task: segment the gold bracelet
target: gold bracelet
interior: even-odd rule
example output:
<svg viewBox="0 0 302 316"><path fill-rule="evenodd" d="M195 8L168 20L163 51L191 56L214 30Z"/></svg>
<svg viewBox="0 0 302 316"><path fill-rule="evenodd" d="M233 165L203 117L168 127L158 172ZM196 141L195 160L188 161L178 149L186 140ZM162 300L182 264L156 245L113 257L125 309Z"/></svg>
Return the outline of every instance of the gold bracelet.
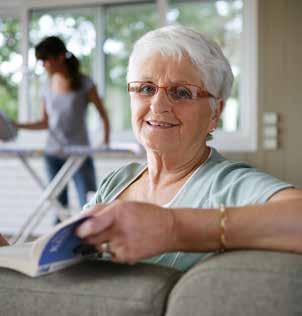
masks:
<svg viewBox="0 0 302 316"><path fill-rule="evenodd" d="M226 235L225 237L226 229L227 215L227 211L224 204L220 204L219 208L220 212L220 251L223 252L225 251L227 247L226 246Z"/></svg>

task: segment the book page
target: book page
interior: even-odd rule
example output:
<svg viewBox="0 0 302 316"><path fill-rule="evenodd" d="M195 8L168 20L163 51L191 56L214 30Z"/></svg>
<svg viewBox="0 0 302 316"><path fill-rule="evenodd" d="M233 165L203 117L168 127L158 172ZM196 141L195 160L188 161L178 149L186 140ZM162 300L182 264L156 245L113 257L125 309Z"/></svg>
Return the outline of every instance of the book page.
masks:
<svg viewBox="0 0 302 316"><path fill-rule="evenodd" d="M82 240L75 235L75 228L90 217L82 214L71 218L68 220L54 227L50 233L35 240L35 241L5 246L0 247L0 267L3 267L13 269L31 276L36 276L58 270L80 261L84 258L80 253L76 251L82 244Z"/></svg>
<svg viewBox="0 0 302 316"><path fill-rule="evenodd" d="M34 242L27 242L29 243L19 244L13 245L0 247L0 267L3 267L16 270L30 275L35 268L35 261L33 257Z"/></svg>

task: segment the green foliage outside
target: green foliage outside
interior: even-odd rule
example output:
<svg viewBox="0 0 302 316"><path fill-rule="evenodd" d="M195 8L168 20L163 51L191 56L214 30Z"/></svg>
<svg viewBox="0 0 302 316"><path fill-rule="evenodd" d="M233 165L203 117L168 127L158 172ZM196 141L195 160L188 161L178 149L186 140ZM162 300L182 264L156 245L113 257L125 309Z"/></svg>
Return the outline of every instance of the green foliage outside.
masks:
<svg viewBox="0 0 302 316"><path fill-rule="evenodd" d="M178 16L175 22L191 27L207 35L211 39L215 40L222 48L225 54L232 64L240 67L240 43L241 27L235 25L234 20L238 23L241 19L242 9L239 4L243 1L226 1L227 14L223 15L218 11L214 1L204 2L200 3L196 2L188 3L173 1L171 7L171 9L177 10ZM239 78L235 75L235 80L232 93L233 97L238 98L239 94ZM228 26L233 27L232 31L228 30Z"/></svg>
<svg viewBox="0 0 302 316"><path fill-rule="evenodd" d="M20 32L19 24L17 20L12 18L6 18L4 19L0 18L0 34L1 38L0 45L0 65L2 66L9 62L13 53L19 52L19 48ZM0 69L0 110L7 114L11 119L16 119L18 112L18 84L13 79L14 73L9 72L1 71L2 67Z"/></svg>
<svg viewBox="0 0 302 316"><path fill-rule="evenodd" d="M142 35L148 31L157 27L158 23L158 18L155 3L140 3L123 5L105 6L104 10L105 40L103 47L105 58L105 103L108 109L110 118L113 123L113 129L120 131L130 128L130 114L129 99L126 84L126 77L128 58L134 42ZM222 1L227 8L227 14L219 13L214 1L171 1L167 16L169 23L180 23L201 31L218 42L224 49L226 55L236 67L240 70L240 43L241 29L235 22L240 22L241 14L240 0ZM87 32L83 31L85 24L90 23L95 29L96 9L87 10L77 9L64 9L53 11L33 11L30 21L30 48L32 52L34 47L44 36L59 35L67 44L76 38L78 47L87 47ZM20 30L18 21L13 19L0 20L0 34L4 39L0 49L0 64L10 60L11 54L19 51ZM3 74L0 67L0 109L6 112L11 118L16 119L17 115L18 84L12 80L13 74ZM38 113L39 106L40 73L36 73L36 69L34 65L30 70L30 99L34 113ZM83 73L91 74L93 61L95 54L95 44L89 52L73 51L81 61ZM239 89L239 80L240 72L235 75L235 83L232 95L233 99L238 103ZM47 34L43 31L42 22L46 18L54 25Z"/></svg>
<svg viewBox="0 0 302 316"><path fill-rule="evenodd" d="M154 29L158 24L156 9L154 4L143 4L139 5L135 5L128 5L112 7L106 10L106 39L114 43L120 44L120 49L116 51L106 52L106 70L105 74L106 84L106 102L112 117L114 112L118 111L120 118L115 127L116 130L131 129L129 98L127 88L126 76L127 72L128 58L131 52L133 45L138 38L148 31Z"/></svg>

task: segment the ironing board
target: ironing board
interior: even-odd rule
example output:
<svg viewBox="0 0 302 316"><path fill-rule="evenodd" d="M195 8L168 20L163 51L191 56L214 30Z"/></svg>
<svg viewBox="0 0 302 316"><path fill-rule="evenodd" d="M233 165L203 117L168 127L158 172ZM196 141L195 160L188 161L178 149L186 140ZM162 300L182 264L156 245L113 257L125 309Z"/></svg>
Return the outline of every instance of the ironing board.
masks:
<svg viewBox="0 0 302 316"><path fill-rule="evenodd" d="M44 150L33 146L20 146L11 142L17 138L17 130L6 116L0 112L0 139L3 143L0 146L0 156L15 157L19 159L24 167L42 190L42 192L34 209L26 220L17 234L12 238L11 243L20 243L25 241L33 230L41 221L52 206L56 206L55 208L58 212L57 216L62 220L66 219L70 214L69 210L61 206L57 198L75 173L81 166L87 157L91 156L103 158L141 158L142 154L141 147L135 143L113 143L108 146L101 146L96 148L85 146L67 146L56 150L55 154L61 154L68 157L65 163L50 183L44 184L42 179L30 164L29 159L35 157L40 157L44 155ZM7 144L3 142L9 142Z"/></svg>

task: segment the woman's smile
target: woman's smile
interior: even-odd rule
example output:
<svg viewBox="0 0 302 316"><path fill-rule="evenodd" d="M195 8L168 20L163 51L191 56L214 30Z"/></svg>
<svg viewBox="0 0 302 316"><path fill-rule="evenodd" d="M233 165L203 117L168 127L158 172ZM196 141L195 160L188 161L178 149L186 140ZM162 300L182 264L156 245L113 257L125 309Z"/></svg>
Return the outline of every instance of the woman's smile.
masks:
<svg viewBox="0 0 302 316"><path fill-rule="evenodd" d="M181 124L177 124L164 121L154 120L147 120L146 122L148 126L149 127L153 129L169 129L174 128L180 125Z"/></svg>

